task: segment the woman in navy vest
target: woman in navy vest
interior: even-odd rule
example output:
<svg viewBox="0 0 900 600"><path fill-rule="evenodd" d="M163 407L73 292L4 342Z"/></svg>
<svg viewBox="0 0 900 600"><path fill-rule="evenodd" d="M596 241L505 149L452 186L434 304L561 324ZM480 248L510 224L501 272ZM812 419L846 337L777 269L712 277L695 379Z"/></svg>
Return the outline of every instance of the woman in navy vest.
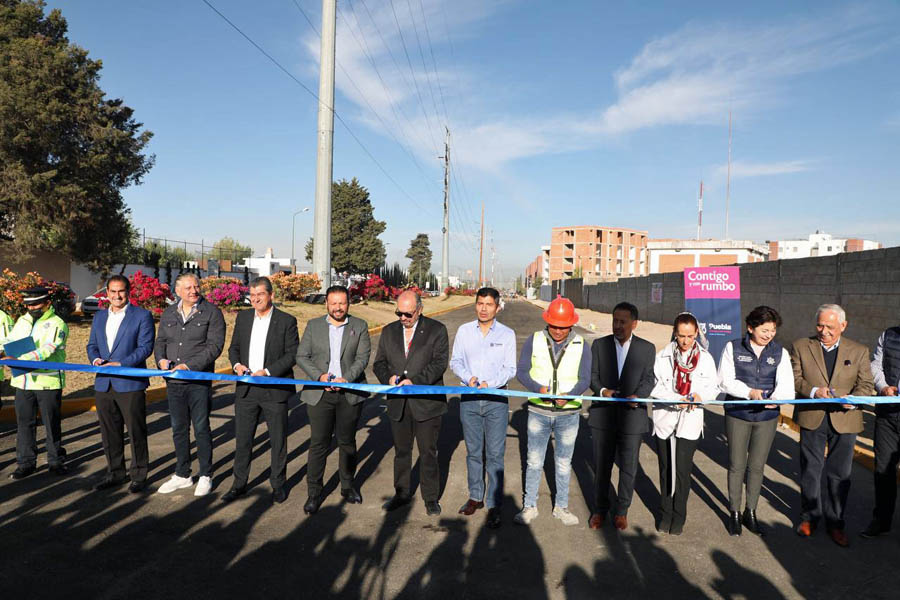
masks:
<svg viewBox="0 0 900 600"><path fill-rule="evenodd" d="M756 517L756 509L763 477L763 470L775 436L780 411L777 404L768 404L765 400L789 400L795 398L793 373L788 352L774 338L782 322L778 312L767 306L758 306L746 316L747 333L740 339L732 340L725 345L719 365L719 383L728 400L746 399L753 402L745 404L725 404L725 425L729 451L728 489L730 508L729 533L734 536L741 535L742 523L751 532L761 536L765 534ZM746 505L742 516L740 510L745 472L746 476Z"/></svg>

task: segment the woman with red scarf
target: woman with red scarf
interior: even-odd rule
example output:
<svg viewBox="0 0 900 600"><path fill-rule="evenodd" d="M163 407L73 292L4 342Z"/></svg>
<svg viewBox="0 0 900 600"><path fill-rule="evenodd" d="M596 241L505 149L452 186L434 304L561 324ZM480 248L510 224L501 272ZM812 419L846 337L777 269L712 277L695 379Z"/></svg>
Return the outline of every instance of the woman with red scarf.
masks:
<svg viewBox="0 0 900 600"><path fill-rule="evenodd" d="M653 410L653 432L656 437L660 476L661 514L657 526L658 532L680 535L684 527L693 463L693 456L703 429L703 409L695 403L716 398L719 393L715 361L709 353L698 341L699 327L696 319L691 313L680 313L673 323L673 341L657 354L655 365L656 384L651 394L653 398L684 402L678 403L655 404Z"/></svg>

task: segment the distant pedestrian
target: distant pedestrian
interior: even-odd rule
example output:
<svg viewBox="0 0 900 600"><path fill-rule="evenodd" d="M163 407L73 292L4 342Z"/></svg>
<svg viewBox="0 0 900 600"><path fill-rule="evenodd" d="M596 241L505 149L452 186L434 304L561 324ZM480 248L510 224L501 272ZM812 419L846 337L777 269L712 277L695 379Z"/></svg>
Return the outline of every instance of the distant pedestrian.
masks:
<svg viewBox="0 0 900 600"><path fill-rule="evenodd" d="M715 360L698 340L700 332L696 318L691 313L681 313L675 319L673 325L673 340L657 354L654 369L656 383L651 393L653 398L676 401L681 403L655 403L652 410L653 430L656 441L659 466L661 509L657 531L679 536L683 531L687 516L687 501L689 496L694 453L703 430L704 419L703 408L694 403L717 398L718 392Z"/></svg>
<svg viewBox="0 0 900 600"><path fill-rule="evenodd" d="M97 373L95 380L96 409L107 466L107 473L103 480L94 486L95 490L111 489L127 482L124 458L124 432L126 426L131 446L130 493L138 493L145 489L149 465L148 438L146 418L146 389L149 385L149 377L127 377ZM114 275L107 280L106 291L110 306L94 315L87 350L88 359L93 366L146 368L146 359L153 353L155 328L151 312L130 303L130 280L122 275Z"/></svg>
<svg viewBox="0 0 900 600"><path fill-rule="evenodd" d="M459 510L459 514L469 516L486 505L488 509L486 525L490 528L501 527L500 509L503 497L504 461L509 413L507 397L494 395L464 395L460 395L460 415L467 452L468 499ZM475 297L476 320L461 325L456 332L450 364L451 370L461 379L461 384L468 387L506 389L508 380L516 374L516 340L514 331L496 320L500 307L500 294L495 288L486 287L478 290ZM487 494L485 494L485 474L488 480Z"/></svg>
<svg viewBox="0 0 900 600"><path fill-rule="evenodd" d="M793 374L789 354L775 338L782 321L778 312L767 306L758 306L745 317L747 333L741 338L730 341L724 347L718 370L719 384L727 400L751 400L746 404L725 404L725 427L729 453L728 486L730 517L728 527L731 536L741 535L743 524L752 533L762 536L765 532L755 516L762 483L764 468L775 437L780 410L778 404L768 404L765 400L790 400L794 398ZM742 515L740 511L745 478L746 476L746 504Z"/></svg>
<svg viewBox="0 0 900 600"><path fill-rule="evenodd" d="M221 310L201 297L199 279L194 273L183 273L176 278L175 291L180 300L166 309L161 316L154 351L157 364L161 370L185 370L214 372L216 360L223 351L225 340L225 323ZM199 466L199 473L194 496L205 496L212 490L212 444L209 417L211 409L211 382L167 379L167 394L176 458L176 472L169 480L161 485L157 492L165 494L194 486L191 473L190 428L193 423Z"/></svg>
<svg viewBox="0 0 900 600"><path fill-rule="evenodd" d="M802 537L810 537L816 530L819 520L824 516L828 533L833 542L842 547L850 545L845 530L844 514L849 494L853 455L857 434L863 430L863 413L852 404L825 403L795 405L794 420L800 427L800 461L801 513L796 532ZM843 336L847 323L846 312L837 304L823 304L816 312L816 335L794 341L791 356L797 398L835 399L850 396L873 396L874 386L868 348ZM826 475L827 495L820 500L822 472Z"/></svg>
<svg viewBox="0 0 900 600"><path fill-rule="evenodd" d="M547 327L524 340L517 367L517 379L527 390L537 395L528 399L527 436L527 453L523 509L513 518L517 524L528 525L539 515L537 504L539 487L547 448L552 434L555 439L555 452L556 501L552 514L565 525L577 525L580 519L567 508L572 457L580 423L581 401L576 399L539 397L539 394L579 396L588 390L591 377L591 350L581 335L574 332L573 328L579 319L571 300L559 297L549 304L543 315Z"/></svg>

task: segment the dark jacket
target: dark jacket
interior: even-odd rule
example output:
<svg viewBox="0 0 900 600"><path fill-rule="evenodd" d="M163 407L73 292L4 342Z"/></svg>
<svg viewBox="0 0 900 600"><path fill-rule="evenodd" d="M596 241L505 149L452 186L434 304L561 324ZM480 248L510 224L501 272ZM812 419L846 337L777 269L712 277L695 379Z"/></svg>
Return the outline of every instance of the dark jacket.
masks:
<svg viewBox="0 0 900 600"><path fill-rule="evenodd" d="M778 367L784 355L784 349L778 341L772 340L767 344L758 358L750 345L750 335L746 334L741 338L731 341L735 378L751 388L770 393L775 390ZM757 402L744 404L725 404L725 414L747 421L756 422L765 421L777 418L780 414L780 409L764 409L764 403ZM726 399L731 400L740 399L726 394Z"/></svg>
<svg viewBox="0 0 900 600"><path fill-rule="evenodd" d="M616 390L619 396L625 397L634 395L639 398L649 398L655 384L654 368L656 353L654 345L634 334L619 378L614 335L609 335L594 341L592 348L592 365L591 388L595 395L600 395L602 388ZM635 409L622 402L594 401L590 404L588 422L591 427L599 429L615 429L623 433L635 434L649 432L650 414L650 403L641 403Z"/></svg>
<svg viewBox="0 0 900 600"><path fill-rule="evenodd" d="M109 362L119 362L123 367L146 368L146 359L153 353L155 327L151 313L140 307L129 304L110 352L106 332L109 311L105 310L98 312L93 318L87 350L88 360L91 364L97 357ZM101 392L109 391L110 387L117 392L128 392L146 389L149 384L149 378L113 376L98 373L95 380L95 390Z"/></svg>
<svg viewBox="0 0 900 600"><path fill-rule="evenodd" d="M299 341L296 318L278 309L273 307L265 342L263 367L269 371L269 376L274 377L292 378L295 355ZM255 310L245 310L238 313L235 323L234 330L228 352L229 361L232 367L239 363L245 366L249 365L249 350ZM286 402L296 391L296 385L261 385L236 382L235 396L239 399L246 397L251 386L267 390L270 400Z"/></svg>
<svg viewBox="0 0 900 600"><path fill-rule="evenodd" d="M399 320L385 326L380 337L373 370L380 383L389 385L389 379L394 375L399 376L401 380L407 378L417 385L443 385L443 375L449 364L449 343L447 329L442 323L421 315L416 325L416 331L407 356L404 355L404 343L403 326ZM446 395L423 395L421 396L388 396L386 401L388 417L398 422L403 416L404 410L409 409L415 421L422 421L442 415L447 411Z"/></svg>
<svg viewBox="0 0 900 600"><path fill-rule="evenodd" d="M225 323L221 310L202 298L197 305L197 311L184 323L177 304L167 307L161 316L154 351L154 355L158 365L162 359L173 360L173 367L179 364L186 364L190 370L212 372L217 358L221 354L225 344ZM179 380L168 380L173 383Z"/></svg>
<svg viewBox="0 0 900 600"><path fill-rule="evenodd" d="M350 383L366 383L365 370L368 364L371 351L371 344L366 321L353 316L348 316L341 338L340 355L341 374ZM320 376L328 372L331 357L329 331L329 325L326 315L308 321L296 354L296 363L310 380L318 380ZM325 390L320 387L304 387L301 391L301 400L311 406L316 406ZM363 402L369 394L346 390L345 399L352 405Z"/></svg>

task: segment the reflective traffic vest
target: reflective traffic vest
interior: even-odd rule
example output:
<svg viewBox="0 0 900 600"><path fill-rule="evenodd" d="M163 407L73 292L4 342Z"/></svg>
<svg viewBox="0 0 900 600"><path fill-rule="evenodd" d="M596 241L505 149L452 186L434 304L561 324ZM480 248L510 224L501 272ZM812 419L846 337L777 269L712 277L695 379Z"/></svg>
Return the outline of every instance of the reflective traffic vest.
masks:
<svg viewBox="0 0 900 600"><path fill-rule="evenodd" d="M579 369L584 347L584 339L576 333L562 350L559 358L555 360L553 354L552 343L542 330L533 335L530 376L535 382L547 387L550 394L557 394L561 391L567 392L576 386L578 381ZM570 400L562 407L556 407L554 400L537 397L530 397L529 402L538 406L550 408L576 409L581 407L581 400Z"/></svg>
<svg viewBox="0 0 900 600"><path fill-rule="evenodd" d="M0 344L7 342L14 325L13 319L4 311L0 310ZM0 366L0 382L4 381L4 369Z"/></svg>
<svg viewBox="0 0 900 600"><path fill-rule="evenodd" d="M32 336L36 350L16 358L23 360L65 362L66 354L65 349L68 336L68 327L51 307L35 322L27 312L17 320L9 337L10 342ZM16 388L27 390L50 390L63 389L65 382L65 375L63 371L53 370L37 370L11 378L11 385Z"/></svg>

